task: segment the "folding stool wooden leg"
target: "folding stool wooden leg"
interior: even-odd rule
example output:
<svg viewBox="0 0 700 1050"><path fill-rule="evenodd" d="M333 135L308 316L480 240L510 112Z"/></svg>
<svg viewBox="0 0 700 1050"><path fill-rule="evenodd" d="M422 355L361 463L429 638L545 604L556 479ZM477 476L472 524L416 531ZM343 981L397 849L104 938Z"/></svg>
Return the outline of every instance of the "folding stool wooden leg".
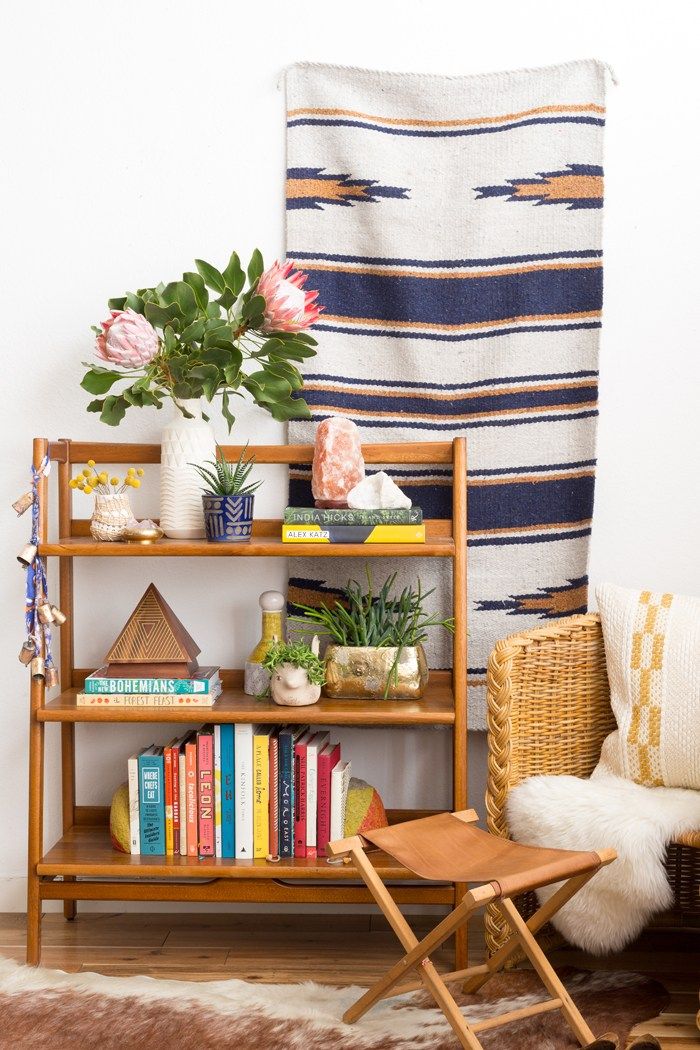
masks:
<svg viewBox="0 0 700 1050"><path fill-rule="evenodd" d="M408 953L419 947L419 942L386 887L365 855L362 840L357 836L337 845L333 851L336 855L343 852L345 845L372 895L386 917L401 943ZM467 1050L484 1050L459 1009L454 999L429 958L424 957L417 967L418 975L441 1009L463 1048ZM369 1007L370 1002L356 1016L352 1007L344 1015L344 1022L351 1023ZM373 1001L381 997L380 992Z"/></svg>
<svg viewBox="0 0 700 1050"><path fill-rule="evenodd" d="M494 899L496 895L494 889L489 885L467 893L461 903L437 926L410 950L351 1007L346 1013L344 1019L349 1023L356 1021L380 999L388 997L392 990L409 972L426 959L463 925L468 921L470 915L480 907ZM445 975L441 975L441 979L445 982ZM400 994L396 990L391 994Z"/></svg>
<svg viewBox="0 0 700 1050"><path fill-rule="evenodd" d="M572 1030L583 1047L593 1042L595 1038L566 989L560 980L525 922L510 898L505 898L496 904L513 932L543 983L552 996L560 1000L562 1012Z"/></svg>
<svg viewBox="0 0 700 1050"><path fill-rule="evenodd" d="M596 874L599 869L595 869L581 875L570 878L531 916L526 925L531 934L536 934L559 910L569 900ZM492 977L502 970L506 962L522 947L517 936L513 934L501 948L488 958L486 964L487 972L468 978L463 985L463 992L469 994L477 991Z"/></svg>

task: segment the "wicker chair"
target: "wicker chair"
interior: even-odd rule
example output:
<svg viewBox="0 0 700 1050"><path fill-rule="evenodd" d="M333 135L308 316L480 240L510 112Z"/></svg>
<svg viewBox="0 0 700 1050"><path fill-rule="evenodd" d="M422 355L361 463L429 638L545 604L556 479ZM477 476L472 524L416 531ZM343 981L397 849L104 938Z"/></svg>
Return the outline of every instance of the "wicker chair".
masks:
<svg viewBox="0 0 700 1050"><path fill-rule="evenodd" d="M565 618L547 626L518 633L498 642L490 656L488 670L488 772L486 802L488 830L497 835L508 837L505 806L509 791L523 779L538 774L589 776L599 759L603 739L616 726L611 707L600 618L594 613ZM669 848L667 867L676 898L673 909L659 918L655 925L677 927L700 926L700 830L683 837ZM486 941L489 952L495 952L508 938L502 919L494 908L486 915ZM527 916L535 909L533 894L519 899L520 910Z"/></svg>

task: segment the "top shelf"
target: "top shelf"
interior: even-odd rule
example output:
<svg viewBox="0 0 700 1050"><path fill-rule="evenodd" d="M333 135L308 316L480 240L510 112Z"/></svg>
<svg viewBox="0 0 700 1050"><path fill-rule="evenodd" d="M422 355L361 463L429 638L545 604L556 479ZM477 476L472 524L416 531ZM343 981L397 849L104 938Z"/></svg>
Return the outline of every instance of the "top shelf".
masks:
<svg viewBox="0 0 700 1050"><path fill-rule="evenodd" d="M90 444L63 439L50 442L40 438L34 440L34 460L37 468L46 453L59 464L59 480L62 486L59 501L59 539L47 541L46 478L42 479L39 530L41 555L67 558L82 557L187 557L382 558L387 557L460 559L466 556L466 443L463 437L446 442L414 442L361 445L365 462L377 466L388 464L444 464L452 467L453 481L452 517L444 520L426 519L426 542L421 544L377 543L334 544L330 543L284 543L281 538L282 522L276 519L263 519L254 521L252 539L242 543L211 543L203 539L190 540L165 538L154 544L146 545L96 541L90 536L88 519L72 519L72 505L67 485L73 465L83 463L89 456L109 465L129 462L160 463L161 449L156 444L105 443ZM314 458L313 445L248 446L257 464L310 464ZM238 446L223 446L227 458L235 457L243 450Z"/></svg>
<svg viewBox="0 0 700 1050"><path fill-rule="evenodd" d="M39 554L43 556L74 557L192 557L203 556L226 557L424 557L455 557L455 544L450 536L438 536L429 538L422 544L372 543L359 544L287 543L268 535L254 535L249 541L241 543L217 543L200 540L161 539L157 543L146 545L117 542L99 542L89 537L73 536L60 539L56 542L39 544Z"/></svg>

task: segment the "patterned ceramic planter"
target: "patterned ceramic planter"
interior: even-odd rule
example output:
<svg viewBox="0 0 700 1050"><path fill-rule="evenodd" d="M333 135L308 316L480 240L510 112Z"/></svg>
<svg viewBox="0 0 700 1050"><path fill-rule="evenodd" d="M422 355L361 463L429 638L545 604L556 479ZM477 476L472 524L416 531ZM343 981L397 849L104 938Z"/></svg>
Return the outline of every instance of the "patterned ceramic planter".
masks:
<svg viewBox="0 0 700 1050"><path fill-rule="evenodd" d="M201 406L198 400L181 402L194 418L188 419L173 405L173 419L164 428L161 441L160 496L160 525L167 537L181 539L203 538L205 534L201 498L201 479L192 463L202 464L214 460L216 452L214 432L210 424L201 418Z"/></svg>
<svg viewBox="0 0 700 1050"><path fill-rule="evenodd" d="M113 493L105 494L97 493L90 525L90 531L93 538L99 541L119 541L127 528L136 524L127 493Z"/></svg>
<svg viewBox="0 0 700 1050"><path fill-rule="evenodd" d="M331 698L342 699L360 698L381 700L385 698L391 700L417 700L423 696L428 680L428 668L423 646L403 647L398 655L396 647L351 647L329 644L325 653L326 682L324 688L325 695Z"/></svg>
<svg viewBox="0 0 700 1050"><path fill-rule="evenodd" d="M218 495L209 493L202 496L206 537L211 542L245 542L251 538L254 509L254 495Z"/></svg>

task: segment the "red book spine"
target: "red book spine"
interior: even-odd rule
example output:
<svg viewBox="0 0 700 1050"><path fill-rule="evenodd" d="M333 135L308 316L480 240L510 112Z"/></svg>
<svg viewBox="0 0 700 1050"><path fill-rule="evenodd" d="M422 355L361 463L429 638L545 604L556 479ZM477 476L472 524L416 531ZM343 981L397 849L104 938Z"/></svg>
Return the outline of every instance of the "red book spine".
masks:
<svg viewBox="0 0 700 1050"><path fill-rule="evenodd" d="M198 857L198 819L197 762L197 749L196 740L187 742L185 751L186 759L186 816L187 838L187 857Z"/></svg>
<svg viewBox="0 0 700 1050"><path fill-rule="evenodd" d="M179 762L180 746L172 746L172 769L173 821L173 849L174 855L179 855L180 849L180 807Z"/></svg>
<svg viewBox="0 0 700 1050"><path fill-rule="evenodd" d="M307 854L306 839L306 767L307 763L306 754L306 742L296 742L294 752L295 756L294 779L295 794L294 805L294 857L305 858Z"/></svg>
<svg viewBox="0 0 700 1050"><path fill-rule="evenodd" d="M163 748L164 770L164 789L165 811L165 831L166 855L172 856L174 852L173 841L173 755L171 746L167 746Z"/></svg>
<svg viewBox="0 0 700 1050"><path fill-rule="evenodd" d="M215 856L214 799L214 771L213 734L209 732L200 732L197 737L198 785L199 819L199 856Z"/></svg>
<svg viewBox="0 0 700 1050"><path fill-rule="evenodd" d="M278 791L279 769L279 743L277 735L271 735L269 743L269 853L273 857L279 855L279 796Z"/></svg>
<svg viewBox="0 0 700 1050"><path fill-rule="evenodd" d="M326 845L330 838L331 773L334 767L340 760L340 744L336 744L330 749L325 749L318 757L317 806L317 856L326 856Z"/></svg>

